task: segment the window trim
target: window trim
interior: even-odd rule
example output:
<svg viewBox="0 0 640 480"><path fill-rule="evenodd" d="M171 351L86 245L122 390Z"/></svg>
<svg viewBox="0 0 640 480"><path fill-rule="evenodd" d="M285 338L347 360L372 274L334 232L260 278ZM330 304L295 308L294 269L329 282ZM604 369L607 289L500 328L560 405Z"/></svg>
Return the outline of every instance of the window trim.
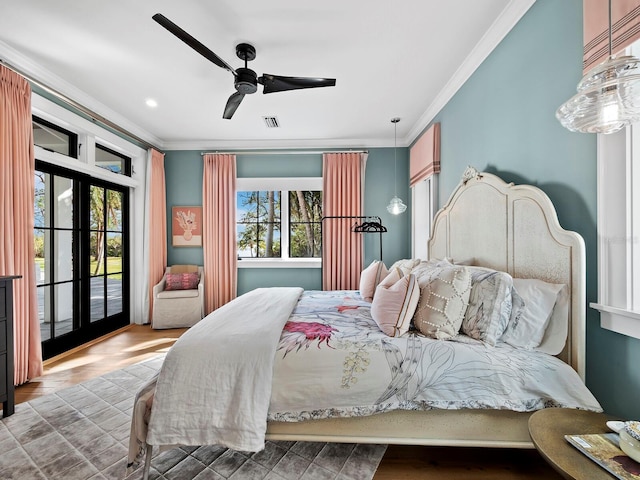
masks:
<svg viewBox="0 0 640 480"><path fill-rule="evenodd" d="M634 200L633 179L639 172L634 169L634 144L640 145L640 127L629 126L617 133L608 135L597 135L597 211L598 251L598 301L590 303L590 307L600 311L600 327L625 335L640 339L640 312L637 308L640 303L640 293L636 288L640 274L640 265L637 260L640 250L637 245L640 226L634 220L640 213L640 201ZM613 211L619 215L606 214ZM639 192L640 183L636 183Z"/></svg>
<svg viewBox="0 0 640 480"><path fill-rule="evenodd" d="M242 177L236 179L236 191L280 191L281 211L280 242L281 258L243 258L237 262L238 268L322 268L322 258L289 258L289 191L300 190L323 191L322 177L272 177L268 178L260 177ZM282 212L288 212L284 216Z"/></svg>

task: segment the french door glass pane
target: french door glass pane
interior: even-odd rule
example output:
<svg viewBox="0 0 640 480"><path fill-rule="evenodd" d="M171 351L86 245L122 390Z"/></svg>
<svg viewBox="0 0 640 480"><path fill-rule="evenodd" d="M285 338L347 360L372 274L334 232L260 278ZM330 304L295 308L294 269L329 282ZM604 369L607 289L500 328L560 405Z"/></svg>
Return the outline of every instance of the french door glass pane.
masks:
<svg viewBox="0 0 640 480"><path fill-rule="evenodd" d="M91 286L90 299L90 321L93 322L103 319L105 315L104 307L105 303L104 292L104 276L92 277L90 281Z"/></svg>
<svg viewBox="0 0 640 480"><path fill-rule="evenodd" d="M47 255L44 253L50 248L49 237L49 231L47 230L35 228L34 233L35 269L36 285L43 285L45 281L49 281L49 276L47 272Z"/></svg>
<svg viewBox="0 0 640 480"><path fill-rule="evenodd" d="M41 334L41 340L43 341L51 338L50 324L51 322L51 309L45 306L50 304L50 298L51 286L45 286L43 287L38 287L37 290L38 312Z"/></svg>
<svg viewBox="0 0 640 480"><path fill-rule="evenodd" d="M107 315L109 316L123 312L123 291L121 275L109 275L107 278Z"/></svg>
<svg viewBox="0 0 640 480"><path fill-rule="evenodd" d="M35 182L34 215L35 225L37 227L49 227L49 221L48 223L49 216L46 211L46 204L48 203L46 200L46 187L50 182L50 175L40 171L35 171L35 177L34 175Z"/></svg>
<svg viewBox="0 0 640 480"><path fill-rule="evenodd" d="M73 228L73 181L72 179L59 176L53 176L53 196L54 206L53 204L54 227L59 228Z"/></svg>
<svg viewBox="0 0 640 480"><path fill-rule="evenodd" d="M107 272L110 274L122 272L122 233L107 233Z"/></svg>
<svg viewBox="0 0 640 480"><path fill-rule="evenodd" d="M104 188L94 186L90 186L90 228L93 230L103 230L105 225L104 224Z"/></svg>
<svg viewBox="0 0 640 480"><path fill-rule="evenodd" d="M72 248L73 244L73 232L66 230L53 230L54 242L54 249L53 256L56 260L54 271L54 281L57 282L73 280L73 252Z"/></svg>
<svg viewBox="0 0 640 480"><path fill-rule="evenodd" d="M58 337L73 330L73 282L66 282L64 283L54 285L55 299L55 313L54 335Z"/></svg>

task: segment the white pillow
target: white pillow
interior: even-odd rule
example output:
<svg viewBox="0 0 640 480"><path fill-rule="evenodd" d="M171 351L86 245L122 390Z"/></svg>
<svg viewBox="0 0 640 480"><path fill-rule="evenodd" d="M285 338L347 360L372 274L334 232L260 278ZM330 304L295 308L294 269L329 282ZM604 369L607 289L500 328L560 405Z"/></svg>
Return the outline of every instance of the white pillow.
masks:
<svg viewBox="0 0 640 480"><path fill-rule="evenodd" d="M414 267L420 263L420 259L401 259L393 263L389 269L390 272L395 268L400 268L404 275L409 274Z"/></svg>
<svg viewBox="0 0 640 480"><path fill-rule="evenodd" d="M371 308L371 314L382 332L391 337L398 337L407 332L419 300L420 292L416 277L411 274L403 276L400 268L396 268L377 286Z"/></svg>
<svg viewBox="0 0 640 480"><path fill-rule="evenodd" d="M375 290L378 285L389 273L386 267L382 261L374 260L368 267L361 272L359 287L361 296L368 302L372 302L374 296Z"/></svg>
<svg viewBox="0 0 640 480"><path fill-rule="evenodd" d="M413 320L416 327L420 332L429 337L439 339L448 339L457 335L463 320L468 304L471 287L471 278L469 270L465 267L449 266L418 269L416 275L420 288L420 298Z"/></svg>
<svg viewBox="0 0 640 480"><path fill-rule="evenodd" d="M524 308L517 314L512 316L501 340L515 347L530 349L538 347L541 343L558 297L565 286L564 284L552 284L536 279L521 279L513 278L514 289L524 302Z"/></svg>

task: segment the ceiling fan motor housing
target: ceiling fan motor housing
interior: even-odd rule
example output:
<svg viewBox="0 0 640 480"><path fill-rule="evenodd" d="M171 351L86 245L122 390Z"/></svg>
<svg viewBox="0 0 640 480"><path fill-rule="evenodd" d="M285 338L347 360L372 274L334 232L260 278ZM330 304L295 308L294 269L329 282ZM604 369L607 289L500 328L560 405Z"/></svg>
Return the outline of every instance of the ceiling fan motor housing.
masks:
<svg viewBox="0 0 640 480"><path fill-rule="evenodd" d="M237 91L242 94L251 94L257 92L257 77L256 73L252 70L247 68L236 68L236 76L234 85Z"/></svg>

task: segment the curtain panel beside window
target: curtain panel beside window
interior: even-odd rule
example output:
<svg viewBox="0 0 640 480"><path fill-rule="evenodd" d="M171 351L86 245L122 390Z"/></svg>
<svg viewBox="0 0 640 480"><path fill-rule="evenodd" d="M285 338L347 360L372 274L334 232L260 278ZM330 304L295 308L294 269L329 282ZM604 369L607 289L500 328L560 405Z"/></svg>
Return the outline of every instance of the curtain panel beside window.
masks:
<svg viewBox="0 0 640 480"><path fill-rule="evenodd" d="M585 73L593 67L607 59L609 54L609 25L608 2L604 0L583 0L583 25L584 47L583 72ZM611 7L612 39L612 53L616 54L640 38L640 0L612 0Z"/></svg>
<svg viewBox="0 0 640 480"><path fill-rule="evenodd" d="M203 187L203 243L205 286L205 314L209 313L237 297L237 258L236 235L236 156L229 154L206 154L203 158L204 164Z"/></svg>
<svg viewBox="0 0 640 480"><path fill-rule="evenodd" d="M149 323L153 317L153 288L163 277L167 264L167 229L166 206L166 190L164 160L164 154L154 149L149 149L148 178L148 222L147 226L148 242L148 277L149 281L147 302L149 306L148 311Z"/></svg>
<svg viewBox="0 0 640 480"><path fill-rule="evenodd" d="M0 260L0 275L19 275L23 277L14 281L14 354L15 358L14 379L16 386L42 374L42 354L36 291L34 241L34 225L35 165L31 108L31 88L27 80L0 64L0 193Z"/></svg>
<svg viewBox="0 0 640 480"><path fill-rule="evenodd" d="M323 290L358 290L363 258L363 244L362 235L352 233L351 228L354 219L329 219L323 222L322 254L323 270ZM323 158L323 213L324 217L341 216L362 216L362 201L364 170L366 156L362 153L324 153Z"/></svg>

